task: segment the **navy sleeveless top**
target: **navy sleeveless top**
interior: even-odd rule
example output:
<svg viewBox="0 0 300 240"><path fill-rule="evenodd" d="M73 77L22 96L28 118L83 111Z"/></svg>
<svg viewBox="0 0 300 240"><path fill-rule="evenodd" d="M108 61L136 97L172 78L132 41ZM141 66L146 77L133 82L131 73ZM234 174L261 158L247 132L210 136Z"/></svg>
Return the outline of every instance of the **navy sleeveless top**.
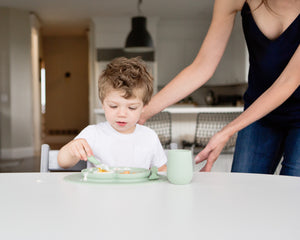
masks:
<svg viewBox="0 0 300 240"><path fill-rule="evenodd" d="M241 12L242 18L243 29L249 53L249 58L250 64L248 76L248 88L244 95L245 109L249 107L257 98L273 84L280 75L286 66L298 47L300 42L300 13L298 16L291 24L277 39L273 40L268 39L259 29L255 22L248 4L246 2L243 7ZM284 127L300 127L300 87L298 87L292 95L281 105L262 119L262 122L273 125Z"/></svg>

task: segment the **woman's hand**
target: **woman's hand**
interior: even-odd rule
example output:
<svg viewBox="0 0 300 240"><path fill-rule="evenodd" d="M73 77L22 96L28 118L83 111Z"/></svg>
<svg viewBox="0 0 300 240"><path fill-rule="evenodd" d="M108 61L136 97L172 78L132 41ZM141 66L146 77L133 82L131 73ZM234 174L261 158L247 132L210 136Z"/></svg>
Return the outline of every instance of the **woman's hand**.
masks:
<svg viewBox="0 0 300 240"><path fill-rule="evenodd" d="M145 121L146 123L147 118L145 114L143 113L142 113L138 122L138 124L143 125L144 125Z"/></svg>
<svg viewBox="0 0 300 240"><path fill-rule="evenodd" d="M231 137L227 135L223 132L221 131L217 133L210 139L210 140L206 146L195 158L196 164L197 164L206 160L207 161L205 165L201 170L207 172L211 171L211 169L214 163L217 159L227 142L230 138Z"/></svg>

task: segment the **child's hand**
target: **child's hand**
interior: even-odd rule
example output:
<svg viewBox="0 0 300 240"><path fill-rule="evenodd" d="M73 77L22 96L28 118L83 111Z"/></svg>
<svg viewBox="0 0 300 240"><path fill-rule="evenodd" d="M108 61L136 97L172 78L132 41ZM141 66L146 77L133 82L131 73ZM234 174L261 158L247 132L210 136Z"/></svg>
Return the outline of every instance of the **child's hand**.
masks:
<svg viewBox="0 0 300 240"><path fill-rule="evenodd" d="M66 150L68 151L71 156L77 158L81 160L87 161L87 157L92 156L93 154L92 150L89 145L86 139L80 138L81 139L77 139L73 140L66 145L65 146Z"/></svg>

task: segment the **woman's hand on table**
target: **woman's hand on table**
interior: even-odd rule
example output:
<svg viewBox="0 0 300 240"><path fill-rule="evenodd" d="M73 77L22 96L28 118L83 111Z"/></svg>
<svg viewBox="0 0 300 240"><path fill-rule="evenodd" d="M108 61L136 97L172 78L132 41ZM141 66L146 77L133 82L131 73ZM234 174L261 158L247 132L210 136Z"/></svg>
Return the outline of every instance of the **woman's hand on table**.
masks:
<svg viewBox="0 0 300 240"><path fill-rule="evenodd" d="M216 133L209 141L205 148L195 157L195 160L196 164L200 163L206 160L206 164L204 166L200 171L202 171L209 172L213 166L214 162L215 162L222 151L227 142L230 138L220 131L221 132Z"/></svg>

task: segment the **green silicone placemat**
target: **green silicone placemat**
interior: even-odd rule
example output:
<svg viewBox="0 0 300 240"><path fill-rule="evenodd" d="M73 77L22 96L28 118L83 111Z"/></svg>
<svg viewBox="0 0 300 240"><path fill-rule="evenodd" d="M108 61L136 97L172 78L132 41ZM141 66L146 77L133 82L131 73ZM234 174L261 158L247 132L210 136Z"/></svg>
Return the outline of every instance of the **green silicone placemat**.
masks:
<svg viewBox="0 0 300 240"><path fill-rule="evenodd" d="M126 184L143 183L160 182L167 181L167 177L162 175L159 175L160 178L155 180L149 180L148 178L130 179L102 179L92 180L90 179L84 180L84 178L81 173L74 173L76 174L71 174L63 178L66 181L78 183L87 184Z"/></svg>

